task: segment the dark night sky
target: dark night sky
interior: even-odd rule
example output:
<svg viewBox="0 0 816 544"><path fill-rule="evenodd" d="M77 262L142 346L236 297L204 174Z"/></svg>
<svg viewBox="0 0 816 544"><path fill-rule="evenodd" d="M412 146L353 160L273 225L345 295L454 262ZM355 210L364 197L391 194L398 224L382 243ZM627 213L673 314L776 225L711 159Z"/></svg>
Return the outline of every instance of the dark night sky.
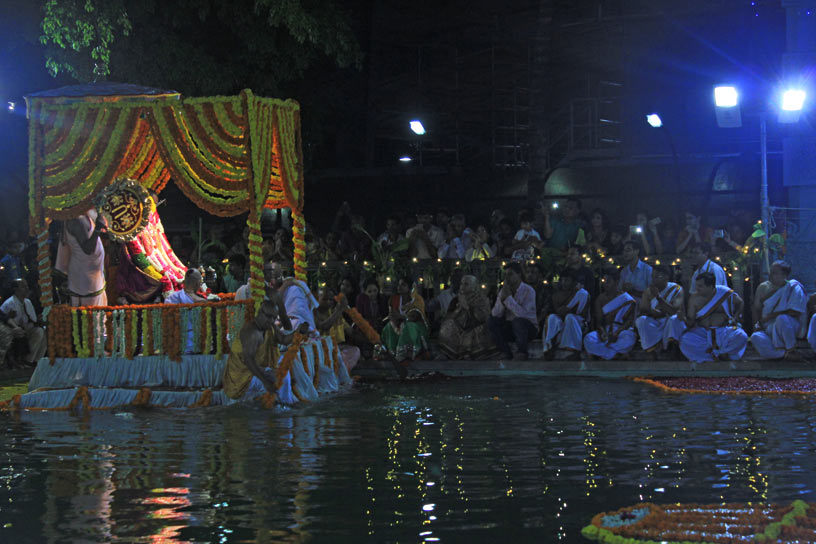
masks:
<svg viewBox="0 0 816 544"><path fill-rule="evenodd" d="M621 128L626 151L632 155L665 152L665 145L641 120L645 110L659 110L672 128L680 152L727 150L746 145L755 137L751 129L730 133L717 132L711 104L711 84L731 80L746 89L748 103L763 100L782 77L780 56L784 48L784 15L778 1L719 1L721 9L697 15L674 11L655 17L655 10L677 3L656 1L643 10L652 16L623 18L617 25L574 24L596 11L597 2L569 2L554 0L548 109L558 111L576 93L574 84L584 73L610 74L626 82L622 103L625 120ZM365 57L363 70L336 70L328 63L319 64L304 80L292 84L290 96L324 106L312 116L304 109L304 123L320 124L319 137L305 143L309 161L307 200L319 216L338 203L345 183L352 183L349 194L366 195L380 190L395 201L383 203L380 216L390 204L397 205L405 194L384 189L391 179L401 185L416 185L415 194L430 186L438 201L452 201L462 194L464 180L482 179L496 187L515 175L482 168L469 171L467 163L457 170L442 169L442 173L404 177L394 159L401 140L377 141L379 133L405 133L404 119L380 121L368 105L408 112L411 108L446 114L451 107L434 85L449 74L430 72L421 89L406 88L401 94L390 94L374 83L372 75L393 70L394 55L383 51L409 50L418 44L439 50L485 37L480 25L493 24L517 40L529 40L537 30L530 17L536 15L538 2L423 2L407 3L394 1L378 3L357 2L353 20ZM20 0L0 1L0 99L21 104L23 94L71 83L64 79L54 80L45 71L42 49L38 43L39 2ZM14 114L0 110L0 186L8 198L3 199L5 217L22 222L27 173L26 124L20 106ZM369 168L380 174L348 178L348 174ZM410 72L413 68L401 60L395 67ZM605 6L638 4L606 1ZM331 99L324 100L326 89L331 89Z"/></svg>

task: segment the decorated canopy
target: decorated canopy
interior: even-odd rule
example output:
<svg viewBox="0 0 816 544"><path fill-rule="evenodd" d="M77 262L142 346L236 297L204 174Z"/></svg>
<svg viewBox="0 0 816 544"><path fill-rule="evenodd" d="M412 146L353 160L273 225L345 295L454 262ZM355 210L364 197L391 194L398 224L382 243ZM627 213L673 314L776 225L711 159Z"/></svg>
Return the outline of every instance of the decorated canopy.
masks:
<svg viewBox="0 0 816 544"><path fill-rule="evenodd" d="M296 101L256 97L248 89L235 96L184 99L176 92L122 84L102 83L51 90L27 96L29 123L29 206L31 231L38 236L43 308L51 306L50 264L46 245L48 224L53 219L65 220L79 216L93 206L94 199L109 183L127 177L158 193L170 179L200 208L218 217L248 213L251 284L254 297L262 297L262 269L260 219L262 208L291 207L295 226L295 274L302 277L305 272L303 201L303 178L300 130L300 107Z"/></svg>

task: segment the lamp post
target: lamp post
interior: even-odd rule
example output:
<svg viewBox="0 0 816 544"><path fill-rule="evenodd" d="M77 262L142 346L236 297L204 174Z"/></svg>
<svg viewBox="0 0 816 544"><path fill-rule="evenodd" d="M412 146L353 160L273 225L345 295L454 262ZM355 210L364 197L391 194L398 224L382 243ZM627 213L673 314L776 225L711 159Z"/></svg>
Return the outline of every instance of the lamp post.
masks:
<svg viewBox="0 0 816 544"><path fill-rule="evenodd" d="M676 173L676 171L679 166L679 160L674 141L670 131L663 123L662 119L658 113L651 113L646 116L647 123L653 128L660 129L665 134L671 151Z"/></svg>
<svg viewBox="0 0 816 544"><path fill-rule="evenodd" d="M768 190L767 151L767 115L763 111L760 115L760 143L761 165L761 180L760 195L761 213L764 235L764 247L765 245L763 268L762 266L761 275L763 281L768 279L770 267L769 260L769 239L770 217Z"/></svg>
<svg viewBox="0 0 816 544"><path fill-rule="evenodd" d="M761 278L767 281L770 269L769 247L770 211L768 192L767 141L767 112L762 110L759 114L761 173L760 200L761 218L764 234L763 238L765 251L761 271ZM723 128L737 128L742 126L739 104L739 93L736 87L732 85L719 85L714 88L714 95L718 125ZM778 121L782 123L794 123L798 121L806 96L806 91L799 89L788 89L782 95L778 117Z"/></svg>

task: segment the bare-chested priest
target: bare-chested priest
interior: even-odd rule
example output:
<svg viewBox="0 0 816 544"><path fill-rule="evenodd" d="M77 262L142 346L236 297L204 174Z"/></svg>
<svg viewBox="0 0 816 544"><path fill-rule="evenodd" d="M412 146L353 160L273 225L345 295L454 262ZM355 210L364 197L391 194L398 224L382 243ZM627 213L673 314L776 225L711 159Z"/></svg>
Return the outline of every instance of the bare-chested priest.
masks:
<svg viewBox="0 0 816 544"><path fill-rule="evenodd" d="M759 317L750 341L760 356L766 359L779 359L783 358L797 360L802 359L794 349L797 339L805 336L808 298L805 290L801 283L789 277L791 270L790 265L784 261L778 260L771 265L769 281L761 283L757 290L753 305L753 315Z"/></svg>
<svg viewBox="0 0 816 544"><path fill-rule="evenodd" d="M703 272L696 276L695 294L690 298L685 318L688 329L680 337L680 350L690 360L697 363L719 360L739 360L743 355L747 345L747 335L740 325L739 320L744 304L742 299L732 290L726 286L717 285L715 275L710 272Z"/></svg>

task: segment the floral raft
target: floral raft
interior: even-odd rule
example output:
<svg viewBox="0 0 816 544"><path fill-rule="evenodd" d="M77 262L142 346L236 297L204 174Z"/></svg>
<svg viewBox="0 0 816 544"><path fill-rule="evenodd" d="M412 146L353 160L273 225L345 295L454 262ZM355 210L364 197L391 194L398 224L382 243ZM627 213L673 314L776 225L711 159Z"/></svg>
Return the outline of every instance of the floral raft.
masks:
<svg viewBox="0 0 816 544"><path fill-rule="evenodd" d="M816 512L814 505L798 500L788 505L771 504L767 505L746 503L701 505L690 503L686 504L658 505L644 503L612 512L607 512L596 515L590 524L582 529L582 534L587 539L610 544L632 544L652 542L661 542L665 544L708 543L714 544L767 543L789 544L816 541Z"/></svg>
<svg viewBox="0 0 816 544"><path fill-rule="evenodd" d="M816 379L812 378L777 379L765 379L734 376L736 377L678 377L656 378L634 378L635 381L649 384L666 391L688 393L750 394L816 394Z"/></svg>

